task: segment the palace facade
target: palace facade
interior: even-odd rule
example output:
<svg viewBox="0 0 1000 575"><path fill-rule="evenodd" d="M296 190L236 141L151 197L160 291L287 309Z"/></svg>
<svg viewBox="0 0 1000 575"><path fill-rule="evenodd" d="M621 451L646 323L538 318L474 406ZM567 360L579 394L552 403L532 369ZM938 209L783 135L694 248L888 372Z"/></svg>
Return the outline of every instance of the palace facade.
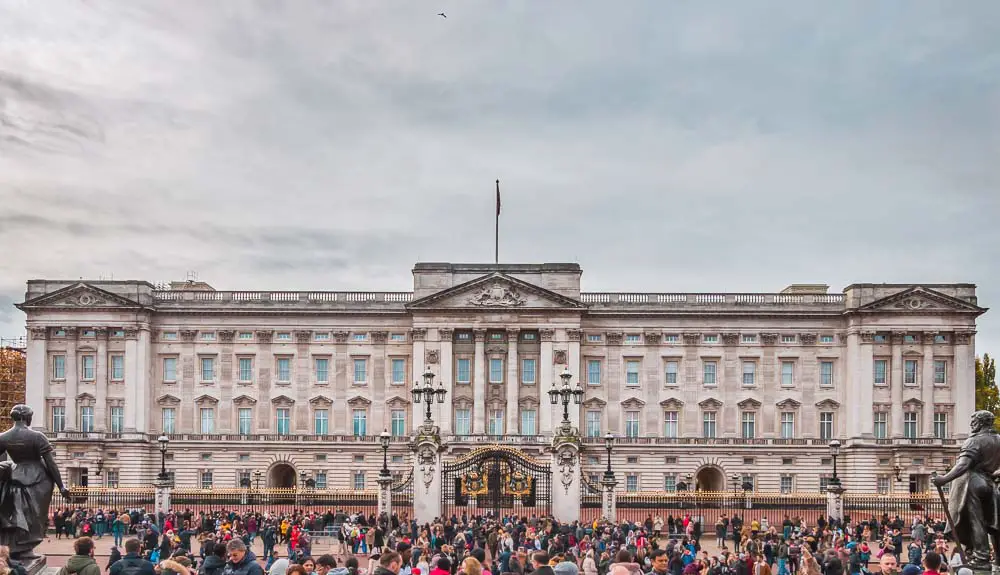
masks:
<svg viewBox="0 0 1000 575"><path fill-rule="evenodd" d="M925 490L930 472L943 470L954 461L974 409L975 319L982 313L972 284L854 284L835 294L820 285L794 285L778 293L582 293L580 266L573 264L510 265L417 263L412 292L290 292L218 291L201 282L181 282L162 290L142 281L29 281L22 309L28 315L27 403L36 410L33 426L48 433L72 484L146 485L160 469L159 435L170 437L166 463L178 486L236 487L248 479L272 487L292 486L307 478L327 488L373 488L383 459L376 436L386 429L393 435L388 466L399 476L413 467L408 437L424 420L424 405L413 405L411 388L429 369L448 394L431 412L447 443L445 458L454 458L478 446L497 442L517 446L530 454L544 453L564 410L549 403L548 392L567 368L584 392L580 405L570 405L570 418L583 437L582 468L594 483L606 464L603 436L609 430L617 436L611 460L623 491L673 490L680 482L706 490L726 490L743 481L765 491L817 491L834 472L827 443L836 438L844 445L836 465L846 489L858 491Z"/></svg>

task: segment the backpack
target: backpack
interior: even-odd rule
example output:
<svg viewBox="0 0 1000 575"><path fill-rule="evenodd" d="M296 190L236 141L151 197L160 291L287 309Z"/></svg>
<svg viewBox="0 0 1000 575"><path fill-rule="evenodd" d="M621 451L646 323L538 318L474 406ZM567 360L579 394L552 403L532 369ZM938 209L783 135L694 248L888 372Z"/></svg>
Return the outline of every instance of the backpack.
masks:
<svg viewBox="0 0 1000 575"><path fill-rule="evenodd" d="M122 568L119 575L140 575L142 571L142 566L140 562L132 560L122 561Z"/></svg>

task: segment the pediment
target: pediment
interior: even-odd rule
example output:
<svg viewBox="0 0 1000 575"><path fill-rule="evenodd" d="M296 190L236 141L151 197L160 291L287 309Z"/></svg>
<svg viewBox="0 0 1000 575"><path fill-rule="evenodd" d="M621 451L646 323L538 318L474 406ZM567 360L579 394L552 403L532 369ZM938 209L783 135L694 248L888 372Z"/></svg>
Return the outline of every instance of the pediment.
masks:
<svg viewBox="0 0 1000 575"><path fill-rule="evenodd" d="M620 402L620 405L624 408L640 408L645 406L645 402L635 397L632 397Z"/></svg>
<svg viewBox="0 0 1000 575"><path fill-rule="evenodd" d="M219 400L215 397L207 394L203 394L195 398L194 401L197 404L217 404Z"/></svg>
<svg viewBox="0 0 1000 575"><path fill-rule="evenodd" d="M257 403L257 399L244 394L236 397L232 400L235 405L253 405Z"/></svg>
<svg viewBox="0 0 1000 575"><path fill-rule="evenodd" d="M587 408L592 408L590 409L599 408L603 408L608 404L603 400L597 397L593 397L583 402L583 405Z"/></svg>
<svg viewBox="0 0 1000 575"><path fill-rule="evenodd" d="M906 407L919 408L923 407L924 403L919 399L915 398L912 398L903 402L903 406Z"/></svg>
<svg viewBox="0 0 1000 575"><path fill-rule="evenodd" d="M460 409L468 409L472 407L473 403L472 399L467 397L457 397L453 402L453 406Z"/></svg>
<svg viewBox="0 0 1000 575"><path fill-rule="evenodd" d="M797 409L801 406L801 402L798 401L791 398L786 398L775 405L780 408L791 409Z"/></svg>
<svg viewBox="0 0 1000 575"><path fill-rule="evenodd" d="M582 309L586 307L579 301L502 273L496 272L452 287L411 302L407 307L411 309L462 309L471 310L482 309L486 310L507 309L544 309L563 308Z"/></svg>
<svg viewBox="0 0 1000 575"><path fill-rule="evenodd" d="M46 294L42 295L18 305L17 308L24 310L49 308L108 309L129 309L136 310L145 307L137 302L94 286L84 282L80 282Z"/></svg>
<svg viewBox="0 0 1000 575"><path fill-rule="evenodd" d="M676 398L671 397L660 402L660 405L665 408L679 409L683 407L684 402Z"/></svg>
<svg viewBox="0 0 1000 575"><path fill-rule="evenodd" d="M180 404L181 400L177 397L173 395L169 394L164 394L157 399L157 404L162 405L176 405Z"/></svg>
<svg viewBox="0 0 1000 575"><path fill-rule="evenodd" d="M539 404L539 400L533 397L527 396L525 397L521 397L518 401L518 405L523 408L537 407Z"/></svg>
<svg viewBox="0 0 1000 575"><path fill-rule="evenodd" d="M348 404L352 406L367 406L371 405L371 401L363 396L356 396L347 401Z"/></svg>
<svg viewBox="0 0 1000 575"><path fill-rule="evenodd" d="M76 399L80 402L91 402L95 401L94 396L88 393L84 392L77 395Z"/></svg>
<svg viewBox="0 0 1000 575"><path fill-rule="evenodd" d="M825 399L815 404L817 408L824 409L829 409L831 410L840 408L840 403L834 400L830 399Z"/></svg>
<svg viewBox="0 0 1000 575"><path fill-rule="evenodd" d="M321 405L319 404L328 405L332 405L333 401L329 397L322 395L316 395L308 400L308 403L315 405Z"/></svg>
<svg viewBox="0 0 1000 575"><path fill-rule="evenodd" d="M708 398L701 401L697 404L703 409L718 409L722 407L722 402L714 398Z"/></svg>
<svg viewBox="0 0 1000 575"><path fill-rule="evenodd" d="M285 395L278 395L270 400L272 404L280 404L291 405L295 403L295 400Z"/></svg>
<svg viewBox="0 0 1000 575"><path fill-rule="evenodd" d="M399 396L394 396L386 401L387 405L394 407L399 407L408 405L411 403L406 398Z"/></svg>
<svg viewBox="0 0 1000 575"><path fill-rule="evenodd" d="M737 404L738 407L745 410L755 410L760 408L762 404L761 402L755 399L751 398L747 398Z"/></svg>
<svg viewBox="0 0 1000 575"><path fill-rule="evenodd" d="M916 286L892 295L882 298L860 307L857 311L862 312L942 313L969 313L980 314L986 311L986 309L966 301L920 286Z"/></svg>

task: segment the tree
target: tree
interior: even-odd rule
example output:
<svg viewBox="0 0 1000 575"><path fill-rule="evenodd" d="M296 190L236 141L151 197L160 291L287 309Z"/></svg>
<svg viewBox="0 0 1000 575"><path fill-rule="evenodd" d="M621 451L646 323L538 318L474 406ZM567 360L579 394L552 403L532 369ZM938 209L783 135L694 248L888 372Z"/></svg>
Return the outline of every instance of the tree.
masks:
<svg viewBox="0 0 1000 575"><path fill-rule="evenodd" d="M8 429L12 424L9 415L10 410L14 405L25 402L25 389L26 359L23 349L12 347L0 347L0 431Z"/></svg>
<svg viewBox="0 0 1000 575"><path fill-rule="evenodd" d="M984 410L991 411L997 418L996 422L998 430L1000 430L1000 392L996 385L995 361L987 353L981 358L976 357L975 364L976 377L975 382L975 404L976 410Z"/></svg>

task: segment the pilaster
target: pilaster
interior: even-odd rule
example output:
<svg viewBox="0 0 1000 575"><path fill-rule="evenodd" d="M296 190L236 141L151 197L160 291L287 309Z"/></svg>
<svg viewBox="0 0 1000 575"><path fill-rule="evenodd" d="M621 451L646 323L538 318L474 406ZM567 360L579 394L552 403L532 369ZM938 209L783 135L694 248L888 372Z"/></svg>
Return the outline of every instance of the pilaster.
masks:
<svg viewBox="0 0 1000 575"><path fill-rule="evenodd" d="M539 332L541 341L540 345L539 368L539 402L538 407L540 420L535 431L539 434L552 434L555 428L554 408L548 399L547 392L553 385L553 341L555 333L553 329L541 329Z"/></svg>
<svg viewBox="0 0 1000 575"><path fill-rule="evenodd" d="M438 421L444 435L452 434L454 417L453 413L454 385L454 354L453 350L454 334L454 328L437 328L440 348L440 383L447 389L446 400L443 404L438 404L440 408Z"/></svg>
<svg viewBox="0 0 1000 575"><path fill-rule="evenodd" d="M333 333L334 343L334 364L335 374L332 389L333 404L331 408L329 424L332 434L343 435L351 434L353 428L350 407L346 402L351 399L350 388L353 382L348 380L353 377L353 366L349 365L350 361L348 350L349 332L340 330Z"/></svg>
<svg viewBox="0 0 1000 575"><path fill-rule="evenodd" d="M902 351L905 332L895 330L891 335L892 350L891 383L891 395L892 399L891 414L891 437L900 439L903 435L903 368Z"/></svg>
<svg viewBox="0 0 1000 575"><path fill-rule="evenodd" d="M486 387L488 379L485 351L486 330L476 328L474 332L475 344L475 355L474 359L475 367L473 379L473 419L471 432L474 434L485 433Z"/></svg>
<svg viewBox="0 0 1000 575"><path fill-rule="evenodd" d="M975 409L975 331L969 330L960 330L953 333L955 371L951 386L955 408L952 425L953 433L956 439L961 440L967 438L970 432L970 418Z"/></svg>
<svg viewBox="0 0 1000 575"><path fill-rule="evenodd" d="M389 427L387 419L386 407L387 393L387 360L386 346L388 338L388 331L372 331L370 335L372 346L371 366L372 370L371 379L371 397L373 405L370 411L372 435L376 434Z"/></svg>
<svg viewBox="0 0 1000 575"><path fill-rule="evenodd" d="M508 407L505 412L505 430L510 433L517 429L517 408L519 397L520 376L518 349L520 330L516 328L510 328L506 333L508 350L507 354L506 399ZM537 371L545 368L539 365L536 371L536 386L538 377Z"/></svg>
<svg viewBox="0 0 1000 575"><path fill-rule="evenodd" d="M576 378L582 388L586 391L587 385L585 379L585 373L581 358L581 347L582 331L579 329L569 329L566 331L569 342L568 347L568 356L569 368ZM581 429L582 427L581 421L582 405L573 404L570 410L570 419L574 427ZM548 390L540 390L544 393Z"/></svg>
<svg viewBox="0 0 1000 575"><path fill-rule="evenodd" d="M110 359L108 355L108 329L104 327L94 327L97 350L95 356L95 404L94 408L95 426L95 432L108 432L107 400L109 377L109 367Z"/></svg>
<svg viewBox="0 0 1000 575"><path fill-rule="evenodd" d="M29 339L27 345L26 381L25 390L25 403L35 411L32 429L43 430L50 426L49 415L45 399L45 391L47 387L49 362L47 346L48 327L29 327Z"/></svg>
<svg viewBox="0 0 1000 575"><path fill-rule="evenodd" d="M77 327L65 327L66 349L65 372L66 378L65 387L66 391L65 404L65 431L78 431L78 416L77 397L79 393L79 384L80 372L77 348Z"/></svg>
<svg viewBox="0 0 1000 575"><path fill-rule="evenodd" d="M923 354L920 384L920 397L923 404L921 413L920 436L926 438L933 438L934 388L934 339L937 332L926 332L921 335L922 350Z"/></svg>
<svg viewBox="0 0 1000 575"><path fill-rule="evenodd" d="M422 375L425 370L425 342L427 331L425 328L413 328L410 332L410 337L412 344L411 378L414 383L418 382L422 382ZM424 420L423 405L411 402L411 428L414 429ZM407 392L408 394L411 387L408 387Z"/></svg>

